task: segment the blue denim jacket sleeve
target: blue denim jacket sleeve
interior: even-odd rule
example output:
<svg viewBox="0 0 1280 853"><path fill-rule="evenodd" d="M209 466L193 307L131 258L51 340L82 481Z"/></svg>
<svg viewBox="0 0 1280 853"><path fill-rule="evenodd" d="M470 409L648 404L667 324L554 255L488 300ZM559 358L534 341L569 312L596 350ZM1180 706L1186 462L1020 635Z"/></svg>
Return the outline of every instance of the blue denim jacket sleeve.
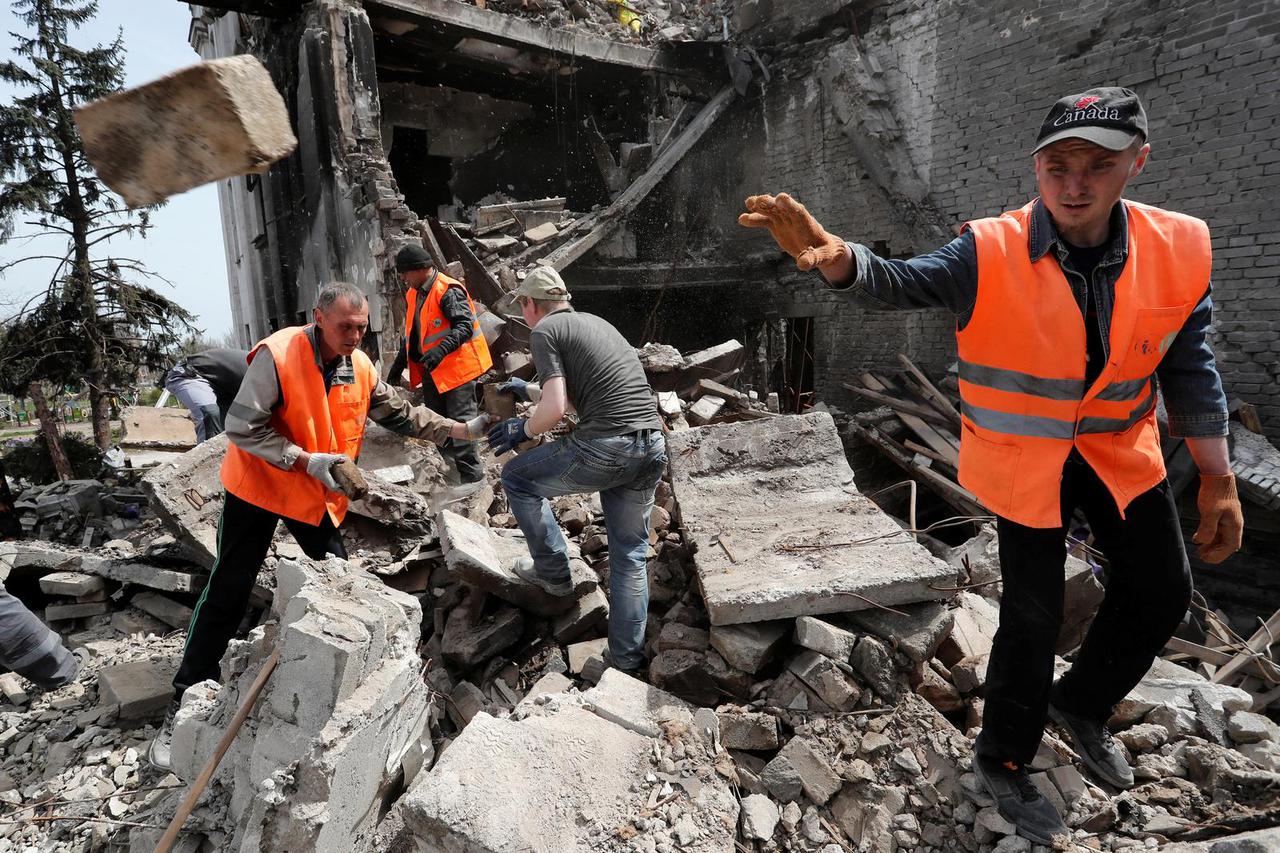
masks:
<svg viewBox="0 0 1280 853"><path fill-rule="evenodd" d="M1227 401L1208 336L1212 315L1211 293L1207 292L1188 318L1161 361L1156 371L1167 411L1170 435L1193 438L1226 436L1229 430Z"/></svg>
<svg viewBox="0 0 1280 853"><path fill-rule="evenodd" d="M936 251L905 260L880 258L864 245L849 243L855 263L855 272L849 281L830 283L831 288L871 309L886 310L902 309L945 308L957 315L961 328L966 324L973 311L977 294L977 257L973 234L968 230Z"/></svg>

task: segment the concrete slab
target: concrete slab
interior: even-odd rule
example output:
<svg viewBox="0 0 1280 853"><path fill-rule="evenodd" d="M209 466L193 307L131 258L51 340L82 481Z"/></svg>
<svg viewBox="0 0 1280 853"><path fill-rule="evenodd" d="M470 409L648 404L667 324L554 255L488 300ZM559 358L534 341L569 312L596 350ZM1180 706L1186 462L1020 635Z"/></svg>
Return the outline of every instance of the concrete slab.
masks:
<svg viewBox="0 0 1280 853"><path fill-rule="evenodd" d="M149 205L204 183L243 174L265 172L270 165L291 153L297 146L284 101L261 61L248 54L202 62L172 73L150 83L117 93L76 109L75 118L86 152L102 180L133 206ZM192 132L192 121L198 121L201 132Z"/></svg>
<svg viewBox="0 0 1280 853"><path fill-rule="evenodd" d="M122 443L125 447L170 450L188 450L196 445L197 439L189 411L185 408L170 407L162 408L138 406L126 408L122 414Z"/></svg>
<svg viewBox="0 0 1280 853"><path fill-rule="evenodd" d="M903 616L876 608L860 611L848 617L850 624L863 631L874 634L900 649L916 662L924 662L933 657L941 643L951 631L954 618L952 610L943 602L928 602L894 608L907 615Z"/></svg>
<svg viewBox="0 0 1280 853"><path fill-rule="evenodd" d="M858 491L830 414L820 412L679 431L668 437L674 490L681 507L685 527L697 547L694 564L712 625L720 625L861 610L879 604L894 605L941 599L943 594L929 587L954 585L955 570L903 534L898 525Z"/></svg>
<svg viewBox="0 0 1280 853"><path fill-rule="evenodd" d="M193 613L192 608L157 593L148 592L135 595L129 602L135 607L174 628L185 629L189 627Z"/></svg>
<svg viewBox="0 0 1280 853"><path fill-rule="evenodd" d="M677 721L688 725L692 724L694 709L682 700L669 693L615 669L608 669L603 674L598 684L583 694L584 707L596 714L629 730L650 737L657 737L662 733L661 722Z"/></svg>
<svg viewBox="0 0 1280 853"><path fill-rule="evenodd" d="M576 607L578 598L586 595L598 586L598 577L580 560L571 560L574 595L552 596L533 584L521 579L510 570L516 559L529 556L523 540L494 535L489 528L446 509L437 514L437 525L446 562L451 572L460 579L519 607L536 613L551 615L564 613Z"/></svg>

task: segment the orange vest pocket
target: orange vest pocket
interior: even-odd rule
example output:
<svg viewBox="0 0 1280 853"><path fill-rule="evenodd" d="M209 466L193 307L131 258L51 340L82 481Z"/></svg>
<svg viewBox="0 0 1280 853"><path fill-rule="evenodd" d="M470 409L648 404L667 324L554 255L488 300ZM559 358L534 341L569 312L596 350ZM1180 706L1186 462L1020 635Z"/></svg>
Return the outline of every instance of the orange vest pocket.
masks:
<svg viewBox="0 0 1280 853"><path fill-rule="evenodd" d="M1019 463L1022 453L1021 446L999 443L983 438L963 419L959 456L959 475L961 485L978 495L982 498L988 510L999 515L1009 516ZM997 482L1000 488L992 489L990 485Z"/></svg>

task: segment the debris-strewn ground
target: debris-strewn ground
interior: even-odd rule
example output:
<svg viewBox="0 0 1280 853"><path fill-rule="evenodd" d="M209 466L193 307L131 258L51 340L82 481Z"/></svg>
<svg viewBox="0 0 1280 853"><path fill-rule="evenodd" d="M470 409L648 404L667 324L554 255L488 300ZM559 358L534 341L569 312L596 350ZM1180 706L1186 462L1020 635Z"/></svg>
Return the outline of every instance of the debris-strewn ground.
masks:
<svg viewBox="0 0 1280 853"><path fill-rule="evenodd" d="M551 600L509 572L524 547L489 460L490 486L466 501L440 507L441 471L433 450L418 448L405 488L374 481L376 496L353 514L349 542L356 566L309 563L281 538L265 568L244 631L264 620L223 662L227 684L190 691L179 718L183 756L172 775L150 769L141 758L164 710L183 632L206 568L192 546L216 520L215 452L197 449L149 476L138 520L117 540L91 551L36 539L0 544L8 587L47 615L86 663L76 683L46 695L13 674L1 676L0 850L149 850L273 645L285 653L254 715L186 828L185 850L327 849L341 826L349 849L407 850L835 851L1030 851L981 790L970 768L971 741L980 726L986 663L999 619L996 544L990 527L959 547L926 549L857 494L829 417L812 414L795 422L814 436L786 460L751 450L778 427L763 403L732 391L732 367L691 372L692 359L649 346L643 355L660 391L678 475L658 488L649 551L650 608L644 681L603 668L609 584L608 538L598 497L574 496L553 500L554 513L572 547L576 598ZM1160 660L1111 722L1137 772L1132 791L1110 791L1085 772L1063 733L1050 725L1032 777L1075 830L1071 849L1109 851L1212 839L1280 823L1280 728L1251 709L1252 696L1175 663ZM746 560L802 554L796 547L821 545L822 561L866 559L865 539L894 545L873 552L932 565L943 578L886 607L871 590L837 579L846 608L815 588L808 611L745 623L707 612L698 578L708 572L746 572ZM805 495L847 490L841 530L812 542L754 526L705 532L688 520L722 523L725 505L705 507L706 477L732 482L747 475L739 498L783 475L797 505ZM1059 649L1065 668L1102 593L1093 566L1073 558L1068 570L1067 619ZM710 423L695 443L681 435L693 419ZM694 412L711 395L717 411ZM1219 853L1269 847L1213 847Z"/></svg>

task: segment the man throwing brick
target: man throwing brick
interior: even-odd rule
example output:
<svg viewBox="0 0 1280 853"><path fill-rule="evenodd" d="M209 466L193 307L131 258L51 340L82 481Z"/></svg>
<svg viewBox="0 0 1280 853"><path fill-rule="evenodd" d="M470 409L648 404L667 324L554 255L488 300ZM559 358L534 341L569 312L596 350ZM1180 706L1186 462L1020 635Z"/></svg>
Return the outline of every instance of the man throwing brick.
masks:
<svg viewBox="0 0 1280 853"><path fill-rule="evenodd" d="M1097 88L1057 100L1045 117L1032 153L1040 197L1016 211L967 222L961 235L938 251L908 260L885 260L827 233L800 203L786 195L749 197L740 224L768 229L802 270L818 269L832 286L880 308L947 307L956 314L962 418L959 481L997 515L1003 587L1000 624L989 661L984 726L976 744L975 771L1019 834L1042 845L1069 830L1027 775L1049 715L1069 732L1082 761L1102 780L1120 789L1133 785L1132 772L1104 726L1113 708L1141 679L1186 612L1192 585L1176 507L1165 473L1156 418L1157 384L1164 395L1171 433L1184 437L1200 472L1198 545L1204 560L1218 563L1239 548L1243 521L1228 457L1226 400L1207 336L1211 316L1209 231L1199 219L1121 199L1127 181L1143 171L1149 152L1146 115L1137 94L1124 88ZM1068 673L1053 681L1054 651L1062 617L1066 527L1076 507L1083 511L1110 566L1104 601Z"/></svg>
<svg viewBox="0 0 1280 853"><path fill-rule="evenodd" d="M572 404L580 418L576 429L567 437L532 448L505 463L501 478L511 511L525 536L532 556L514 568L517 575L554 595L572 594L567 545L546 498L567 494L599 492L607 529L610 595L608 664L628 672L641 668L648 603L647 562L649 523L656 486L666 468L665 441L653 397L636 351L616 329L600 317L572 310L567 287L553 268L538 265L515 292L531 332L531 350L541 387L515 379L504 387L526 401L538 398L529 418L511 418L492 427L487 440L494 451L500 455L553 428Z"/></svg>
<svg viewBox="0 0 1280 853"><path fill-rule="evenodd" d="M179 668L174 680L175 696L165 723L148 751L152 764L169 767L173 716L185 688L202 681L219 679L219 662L246 609L253 584L267 554L278 523L282 520L308 558L347 557L339 529L349 505L342 486L343 472L358 459L367 417L401 435L429 439L439 445L449 439L468 441L481 437L488 417L481 415L466 423L449 420L422 406L412 407L378 376L371 360L358 348L368 326L368 303L363 293L352 284L332 283L320 291L311 325L281 329L258 344L248 355L249 367L226 421L229 444L220 472L225 496L219 522L217 554L206 585L195 606Z"/></svg>

